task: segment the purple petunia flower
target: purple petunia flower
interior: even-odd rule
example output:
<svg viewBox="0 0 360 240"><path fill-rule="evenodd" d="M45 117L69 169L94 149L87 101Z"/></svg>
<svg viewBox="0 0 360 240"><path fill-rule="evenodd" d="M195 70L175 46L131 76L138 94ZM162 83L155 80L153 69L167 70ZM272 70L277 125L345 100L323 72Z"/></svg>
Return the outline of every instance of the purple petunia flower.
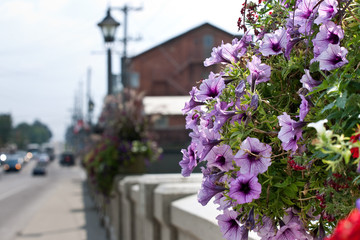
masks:
<svg viewBox="0 0 360 240"><path fill-rule="evenodd" d="M204 112L201 117L200 122L201 129L202 128L213 129L214 125L213 120L213 114L211 111L210 113Z"/></svg>
<svg viewBox="0 0 360 240"><path fill-rule="evenodd" d="M314 10L314 8L317 3L317 1L313 0L303 0L297 2L299 3L295 12L295 17L297 17L305 20L309 19Z"/></svg>
<svg viewBox="0 0 360 240"><path fill-rule="evenodd" d="M302 99L300 106L299 115L299 119L300 121L304 121L305 118L309 111L309 104L305 97L302 95L300 95L301 101Z"/></svg>
<svg viewBox="0 0 360 240"><path fill-rule="evenodd" d="M287 45L288 40L288 36L285 28L284 28L276 30L274 33L269 33L265 34L263 39L260 45L259 50L264 56L275 55L277 55L283 53L282 49L285 49Z"/></svg>
<svg viewBox="0 0 360 240"><path fill-rule="evenodd" d="M300 34L299 30L300 26L298 22L295 22L294 12L289 12L289 16L286 20L286 27L288 35L292 38L295 37L300 37L301 34Z"/></svg>
<svg viewBox="0 0 360 240"><path fill-rule="evenodd" d="M326 50L329 44L339 44L341 39L343 39L344 35L344 33L341 27L341 26L335 24L334 22L329 21L324 24L320 26L318 34L316 36L312 41L314 46L314 56L317 57L324 51Z"/></svg>
<svg viewBox="0 0 360 240"><path fill-rule="evenodd" d="M239 40L237 38L233 39L232 44L228 43L226 44L222 43L221 46L213 48L212 50L211 57L206 59L205 58L204 65L206 67L214 64L223 63L235 63L239 61L240 57L244 55L246 53L247 49L246 49L249 45L252 39L252 37L246 32L243 37Z"/></svg>
<svg viewBox="0 0 360 240"><path fill-rule="evenodd" d="M287 224L295 222L297 224L301 226L303 226L303 224L299 217L299 211L298 211L293 208L289 208L285 210L286 214L284 216L282 220L283 220L284 224Z"/></svg>
<svg viewBox="0 0 360 240"><path fill-rule="evenodd" d="M249 35L249 31L247 31L242 37L239 41L237 38L233 39L232 44L234 51L234 53L237 53L236 57L237 61L236 62L247 52L247 48L250 44L252 41L252 37L253 36Z"/></svg>
<svg viewBox="0 0 360 240"><path fill-rule="evenodd" d="M294 23L295 27L297 24L299 27L298 31L303 34L307 34L311 33L311 27L315 16L314 9L318 1L316 0L301 0L303 1L298 1L300 2L296 10L295 9Z"/></svg>
<svg viewBox="0 0 360 240"><path fill-rule="evenodd" d="M227 171L231 169L233 169L232 162L234 158L231 147L228 145L224 144L220 146L215 146L209 153L206 158L208 167L215 167L219 168L222 171Z"/></svg>
<svg viewBox="0 0 360 240"><path fill-rule="evenodd" d="M348 63L348 60L345 58L348 52L349 51L345 48L338 45L333 44L329 44L327 50L324 51L316 58L313 60L319 62L320 68L322 70L327 70L329 71L340 67Z"/></svg>
<svg viewBox="0 0 360 240"><path fill-rule="evenodd" d="M240 98L241 97L245 94L245 89L246 87L245 80L241 80L238 85L235 89L235 93L236 97Z"/></svg>
<svg viewBox="0 0 360 240"><path fill-rule="evenodd" d="M298 235L301 235L303 239L312 239L312 238L307 232L302 221L301 220L299 216L299 211L293 208L290 208L286 210L287 215L286 213L283 218L283 223L286 225L294 223L299 226L299 227L298 231L301 233Z"/></svg>
<svg viewBox="0 0 360 240"><path fill-rule="evenodd" d="M190 92L189 91L191 98L188 103L187 101L185 104L185 106L182 110L183 114L185 114L193 109L197 107L205 104L205 103L197 101L195 98L195 96L199 90L195 87L194 86Z"/></svg>
<svg viewBox="0 0 360 240"><path fill-rule="evenodd" d="M223 185L216 184L224 174L225 173L221 172L219 173L207 175L204 174L204 175L201 187L198 193L198 202L204 206L210 201L212 197L226 189Z"/></svg>
<svg viewBox="0 0 360 240"><path fill-rule="evenodd" d="M272 219L264 215L263 217L262 215L262 226L261 224L257 225L255 229L254 230L261 239L274 240L275 240L276 230L274 223Z"/></svg>
<svg viewBox="0 0 360 240"><path fill-rule="evenodd" d="M231 62L226 55L227 51L223 50L225 49L224 43L221 44L223 45L216 47L215 46L212 50L211 57L205 59L204 64L205 67L215 64L220 63L229 63ZM230 45L229 43L228 45Z"/></svg>
<svg viewBox="0 0 360 240"><path fill-rule="evenodd" d="M235 111L228 111L226 110L234 104L230 103L232 104L229 104L225 102L220 102L220 100L218 100L218 102L214 105L214 109L212 112L215 117L214 122L214 131L219 131L224 124L230 119L237 114L236 113Z"/></svg>
<svg viewBox="0 0 360 240"><path fill-rule="evenodd" d="M198 136L197 143L198 143L197 146L196 150L197 150L200 161L203 161L204 159L211 150L211 149L217 145L222 141L220 138L220 133L211 129L204 128L200 133Z"/></svg>
<svg viewBox="0 0 360 240"><path fill-rule="evenodd" d="M217 209L218 210L224 210L230 208L232 203L223 193L219 193L215 195L214 204L218 204L219 205Z"/></svg>
<svg viewBox="0 0 360 240"><path fill-rule="evenodd" d="M201 84L199 88L200 88L196 95L196 96L199 101L202 101L215 98L219 96L224 88L225 88L225 84L223 79L221 75L220 76L215 74L211 72L208 79L204 80Z"/></svg>
<svg viewBox="0 0 360 240"><path fill-rule="evenodd" d="M325 23L330 20L335 16L338 11L337 8L338 2L335 0L325 0L321 2L318 9L318 16L315 20L314 23L318 24L319 25L323 23Z"/></svg>
<svg viewBox="0 0 360 240"><path fill-rule="evenodd" d="M181 174L185 177L191 176L190 175L197 164L197 158L194 145L192 144L190 145L189 145L187 149L182 149L181 151L183 155L183 157L179 164L182 167Z"/></svg>
<svg viewBox="0 0 360 240"><path fill-rule="evenodd" d="M311 77L310 72L308 69L304 69L305 73L302 77L300 81L303 84L302 87L308 89L310 92L313 91L313 88L316 87L321 84L321 81L319 81L315 80Z"/></svg>
<svg viewBox="0 0 360 240"><path fill-rule="evenodd" d="M282 226L278 231L275 237L276 240L287 240L291 239L302 240L306 240L309 238L300 231L301 230L301 226L294 222L292 222Z"/></svg>
<svg viewBox="0 0 360 240"><path fill-rule="evenodd" d="M192 129L196 128L198 124L200 121L200 113L195 111L190 111L192 112L188 112L186 118L185 116L186 123L185 125L186 129Z"/></svg>
<svg viewBox="0 0 360 240"><path fill-rule="evenodd" d="M252 207L248 214L248 216L244 223L244 224L247 229L252 230L255 228L255 222L254 207Z"/></svg>
<svg viewBox="0 0 360 240"><path fill-rule="evenodd" d="M255 175L251 174L240 174L238 171L238 175L237 178L230 183L229 193L229 197L230 197L235 200L238 204L242 204L251 202L253 199L257 199L260 197L261 189L261 185L258 181L258 179Z"/></svg>
<svg viewBox="0 0 360 240"><path fill-rule="evenodd" d="M261 63L261 59L255 56L253 56L252 61L247 63L247 68L249 69L250 73L251 74L247 77L247 81L251 86L254 81L255 83L255 85L262 82L266 82L270 80L271 71L271 67L263 63Z"/></svg>
<svg viewBox="0 0 360 240"><path fill-rule="evenodd" d="M359 197L356 201L356 207L359 211L360 209L360 199Z"/></svg>
<svg viewBox="0 0 360 240"><path fill-rule="evenodd" d="M262 143L256 138L252 138L248 137L241 143L240 150L236 154L234 158L237 165L240 166L240 174L251 174L256 175L260 173L264 173L268 168L271 164L271 157L270 159L272 148L267 144Z"/></svg>
<svg viewBox="0 0 360 240"><path fill-rule="evenodd" d="M282 141L282 146L285 151L291 150L291 151L295 152L298 148L297 142L301 137L302 139L302 127L306 125L307 124L301 121L297 123L294 119L293 121L290 116L285 112L284 111L283 115L278 116L279 124L281 127L281 129L278 134L278 138Z"/></svg>
<svg viewBox="0 0 360 240"><path fill-rule="evenodd" d="M250 108L254 110L254 111L258 108L259 102L259 98L258 94L253 94L255 95L252 95L250 104Z"/></svg>
<svg viewBox="0 0 360 240"><path fill-rule="evenodd" d="M294 38L290 38L286 46L284 55L288 61L290 59L290 55L291 51L295 44L296 44L301 41L301 38L299 37L292 37Z"/></svg>
<svg viewBox="0 0 360 240"><path fill-rule="evenodd" d="M222 233L223 233L223 237L228 240L235 240L233 239L240 240L247 240L248 238L248 230L245 226L241 226L240 222L237 220L238 214L236 211L225 209L223 213L223 214L217 216L216 219L218 220L218 224Z"/></svg>

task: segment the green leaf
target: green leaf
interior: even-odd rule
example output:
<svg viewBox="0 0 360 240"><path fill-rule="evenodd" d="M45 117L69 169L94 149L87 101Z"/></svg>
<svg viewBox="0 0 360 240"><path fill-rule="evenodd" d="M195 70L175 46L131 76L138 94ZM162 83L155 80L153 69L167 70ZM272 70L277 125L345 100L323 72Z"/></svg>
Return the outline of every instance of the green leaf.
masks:
<svg viewBox="0 0 360 240"><path fill-rule="evenodd" d="M289 188L292 190L290 191L297 192L298 190L298 189L296 185L296 184L293 183L289 185Z"/></svg>
<svg viewBox="0 0 360 240"><path fill-rule="evenodd" d="M301 182L300 181L293 183L298 187L304 187L305 186L305 182Z"/></svg>
<svg viewBox="0 0 360 240"><path fill-rule="evenodd" d="M337 99L335 103L335 105L341 109L344 109L347 102L347 93L346 91L338 98Z"/></svg>
<svg viewBox="0 0 360 240"><path fill-rule="evenodd" d="M290 205L294 205L294 203L289 199L285 197L282 197L281 195L281 200L286 204L292 206Z"/></svg>
<svg viewBox="0 0 360 240"><path fill-rule="evenodd" d="M310 66L310 70L309 68L310 72L311 73L318 72L320 70L319 66L319 62L315 61L317 62L313 62Z"/></svg>
<svg viewBox="0 0 360 240"><path fill-rule="evenodd" d="M288 187L284 189L283 194L287 196L288 197L292 198L296 198L297 196L297 192L296 192L292 190L290 190L292 189Z"/></svg>
<svg viewBox="0 0 360 240"><path fill-rule="evenodd" d="M326 110L331 109L335 106L335 102L333 102L329 104L322 109L321 113L324 113Z"/></svg>
<svg viewBox="0 0 360 240"><path fill-rule="evenodd" d="M279 188L283 188L287 187L290 183L290 179L288 177L284 182L275 184L274 186Z"/></svg>

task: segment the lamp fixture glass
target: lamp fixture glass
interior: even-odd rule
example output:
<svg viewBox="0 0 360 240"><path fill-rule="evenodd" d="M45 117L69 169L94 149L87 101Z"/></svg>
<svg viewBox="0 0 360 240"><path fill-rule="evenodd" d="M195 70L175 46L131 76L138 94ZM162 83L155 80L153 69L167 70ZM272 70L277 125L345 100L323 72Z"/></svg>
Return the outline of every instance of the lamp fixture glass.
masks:
<svg viewBox="0 0 360 240"><path fill-rule="evenodd" d="M110 13L110 8L109 10L108 8L106 17L100 22L97 24L100 28L102 32L104 39L105 43L109 43L114 42L115 38L116 29L120 24L112 17Z"/></svg>

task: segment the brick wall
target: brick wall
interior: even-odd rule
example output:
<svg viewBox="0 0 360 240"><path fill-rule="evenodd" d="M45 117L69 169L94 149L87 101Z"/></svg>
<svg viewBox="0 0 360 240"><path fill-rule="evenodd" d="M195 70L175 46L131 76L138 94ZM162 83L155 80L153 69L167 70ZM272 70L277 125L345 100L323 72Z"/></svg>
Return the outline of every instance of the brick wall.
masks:
<svg viewBox="0 0 360 240"><path fill-rule="evenodd" d="M205 58L210 57L211 53L213 47L220 45L222 41L227 42L231 42L233 36L209 24L205 24L183 34L153 48L131 59L130 70L139 73L140 79L139 91L145 91L147 96L160 96L187 95L193 86L200 80L206 78L211 71L218 72L220 66L213 66L206 68L202 65Z"/></svg>

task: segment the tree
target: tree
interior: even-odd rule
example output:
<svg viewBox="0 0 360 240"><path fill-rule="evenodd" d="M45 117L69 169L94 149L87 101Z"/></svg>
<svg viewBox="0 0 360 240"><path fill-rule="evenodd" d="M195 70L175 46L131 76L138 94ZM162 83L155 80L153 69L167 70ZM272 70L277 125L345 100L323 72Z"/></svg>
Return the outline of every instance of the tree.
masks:
<svg viewBox="0 0 360 240"><path fill-rule="evenodd" d="M33 124L31 125L30 125L26 123L21 123L19 124L13 129L12 134L12 141L17 144L18 148L22 149L26 148L27 144L31 143L35 143L42 144L47 142L51 139L52 135L52 134L49 128L38 120L35 120Z"/></svg>
<svg viewBox="0 0 360 240"><path fill-rule="evenodd" d="M10 114L1 114L0 117L0 147L2 147L4 146L9 142L11 134L12 126L12 119Z"/></svg>
<svg viewBox="0 0 360 240"><path fill-rule="evenodd" d="M47 142L51 139L52 135L52 134L49 128L44 124L37 120L35 120L35 121L31 127L31 129L29 137L30 142L35 143L41 144Z"/></svg>
<svg viewBox="0 0 360 240"><path fill-rule="evenodd" d="M25 149L27 145L28 144L30 143L29 136L31 131L31 127L29 124L25 123L20 123L13 129L12 136L12 141L16 144L19 149Z"/></svg>

